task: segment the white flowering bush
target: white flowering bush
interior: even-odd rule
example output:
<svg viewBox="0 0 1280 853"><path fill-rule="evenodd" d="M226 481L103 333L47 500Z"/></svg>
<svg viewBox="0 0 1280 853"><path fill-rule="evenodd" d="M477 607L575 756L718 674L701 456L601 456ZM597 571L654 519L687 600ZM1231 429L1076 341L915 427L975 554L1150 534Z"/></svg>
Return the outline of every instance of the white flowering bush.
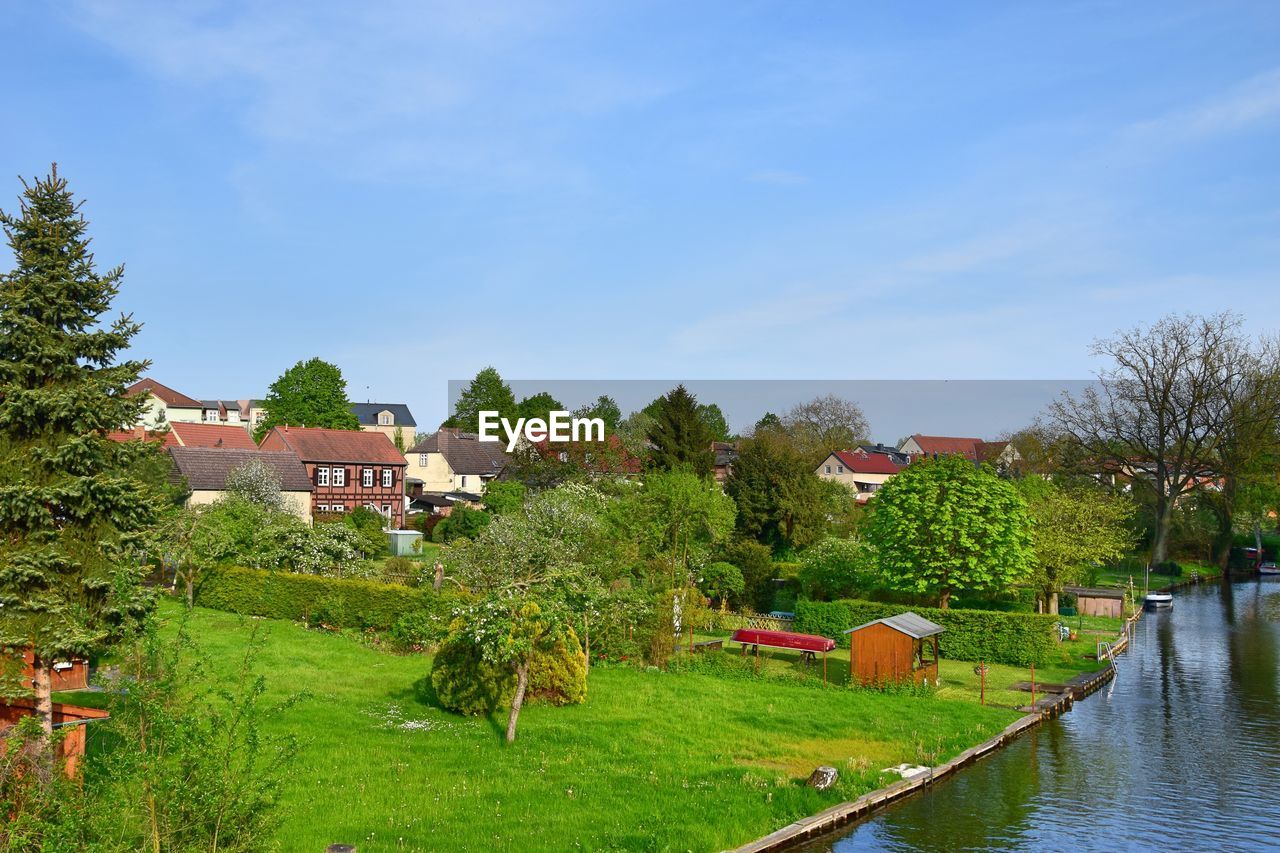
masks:
<svg viewBox="0 0 1280 853"><path fill-rule="evenodd" d="M226 492L233 497L237 497L273 512L284 511L284 501L281 491L282 484L278 472L261 460L253 459L239 466L228 473L225 483Z"/></svg>

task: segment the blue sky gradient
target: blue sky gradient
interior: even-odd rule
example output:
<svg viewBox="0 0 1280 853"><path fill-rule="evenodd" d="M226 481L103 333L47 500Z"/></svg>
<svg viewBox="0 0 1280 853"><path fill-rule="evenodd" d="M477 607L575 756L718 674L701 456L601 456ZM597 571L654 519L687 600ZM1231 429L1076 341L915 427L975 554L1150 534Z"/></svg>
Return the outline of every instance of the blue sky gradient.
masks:
<svg viewBox="0 0 1280 853"><path fill-rule="evenodd" d="M100 262L127 264L121 306L146 324L137 344L158 379L196 397L258 396L285 367L316 354L343 367L353 398L408 402L424 425L445 416L447 382L492 364L510 378L1048 378L1089 376L1091 339L1175 311L1240 310L1256 333L1275 328L1280 292L1280 3L922 3L885 9L850 3L74 3L7 4L0 18L0 116L0 208L14 209L18 177L43 173L54 159L86 202Z"/></svg>

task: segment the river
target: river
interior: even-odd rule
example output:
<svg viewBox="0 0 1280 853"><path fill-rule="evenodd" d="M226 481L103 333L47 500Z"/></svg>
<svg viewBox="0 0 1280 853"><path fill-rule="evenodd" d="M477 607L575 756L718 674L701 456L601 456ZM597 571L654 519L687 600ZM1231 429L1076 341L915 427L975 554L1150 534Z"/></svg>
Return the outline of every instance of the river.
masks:
<svg viewBox="0 0 1280 853"><path fill-rule="evenodd" d="M1172 611L1145 614L1137 624L1131 648L1118 658L1118 678L1068 712L934 787L871 818L805 845L805 851L1008 849L1063 850L1280 850L1280 580L1270 579L1179 589Z"/></svg>

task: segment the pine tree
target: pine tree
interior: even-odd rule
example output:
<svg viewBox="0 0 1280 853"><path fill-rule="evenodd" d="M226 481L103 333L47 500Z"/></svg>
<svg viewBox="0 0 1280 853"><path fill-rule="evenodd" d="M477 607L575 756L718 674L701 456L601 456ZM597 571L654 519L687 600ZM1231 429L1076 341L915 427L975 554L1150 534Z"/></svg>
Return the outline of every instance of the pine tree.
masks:
<svg viewBox="0 0 1280 853"><path fill-rule="evenodd" d="M148 364L117 358L141 327L128 316L101 322L118 292L123 267L96 274L86 232L87 222L55 165L49 177L24 185L18 217L0 212L0 220L17 264L0 282L0 647L29 648L34 655L34 697L47 744L52 731L51 670L56 660L93 654L112 641L146 606L138 554L158 509L157 496L142 473L159 453L153 442L112 442L105 433L137 422L143 400L124 396Z"/></svg>
<svg viewBox="0 0 1280 853"><path fill-rule="evenodd" d="M696 399L682 384L652 404L654 422L648 434L651 443L650 462L654 467L664 470L689 469L703 478L710 474L715 459L711 450L712 434L700 414Z"/></svg>
<svg viewBox="0 0 1280 853"><path fill-rule="evenodd" d="M286 425L354 430L360 429L359 420L351 408L345 379L338 367L317 357L305 362L300 361L273 382L263 404L268 414L255 431L255 438L259 440L275 426Z"/></svg>

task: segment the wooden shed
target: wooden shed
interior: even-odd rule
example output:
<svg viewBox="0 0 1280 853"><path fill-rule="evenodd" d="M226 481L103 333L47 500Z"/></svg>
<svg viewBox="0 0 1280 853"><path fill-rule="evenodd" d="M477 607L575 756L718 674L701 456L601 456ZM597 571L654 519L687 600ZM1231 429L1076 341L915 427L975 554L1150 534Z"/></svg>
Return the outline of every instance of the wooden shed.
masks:
<svg viewBox="0 0 1280 853"><path fill-rule="evenodd" d="M1064 592L1074 595L1077 600L1077 612L1082 615L1089 616L1101 616L1123 618L1124 591L1119 589L1090 588L1070 586L1064 588Z"/></svg>
<svg viewBox="0 0 1280 853"><path fill-rule="evenodd" d="M55 728L69 727L71 731L60 741L59 754L65 761L64 772L69 777L74 777L78 772L80 762L84 755L86 742L85 723L105 719L109 717L108 711L54 702L52 706L53 724ZM0 701L0 755L6 747L6 731L18 722L21 718L35 713L35 702L30 699L21 699L6 702Z"/></svg>
<svg viewBox="0 0 1280 853"><path fill-rule="evenodd" d="M937 682L939 654L938 636L944 631L943 627L910 612L873 621L844 632L850 635L850 678L864 685L911 680L916 684Z"/></svg>

